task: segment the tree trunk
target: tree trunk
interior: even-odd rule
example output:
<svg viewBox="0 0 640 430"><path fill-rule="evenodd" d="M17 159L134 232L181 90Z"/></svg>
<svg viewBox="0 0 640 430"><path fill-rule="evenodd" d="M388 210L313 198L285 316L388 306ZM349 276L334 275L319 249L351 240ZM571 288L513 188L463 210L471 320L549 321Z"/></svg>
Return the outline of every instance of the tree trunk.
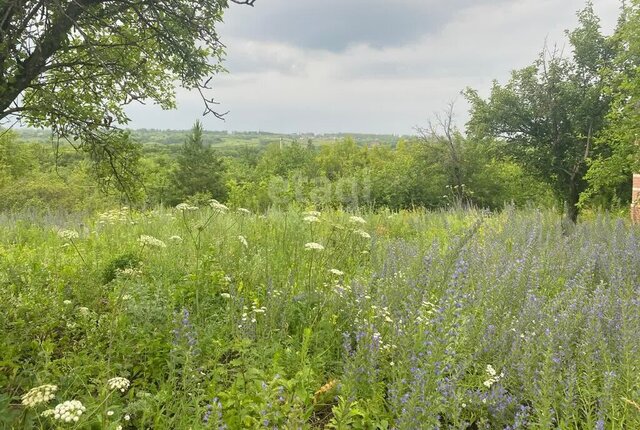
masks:
<svg viewBox="0 0 640 430"><path fill-rule="evenodd" d="M570 181L566 204L566 216L572 223L576 223L579 214L579 210L577 205L579 200L579 194L578 187L575 181Z"/></svg>

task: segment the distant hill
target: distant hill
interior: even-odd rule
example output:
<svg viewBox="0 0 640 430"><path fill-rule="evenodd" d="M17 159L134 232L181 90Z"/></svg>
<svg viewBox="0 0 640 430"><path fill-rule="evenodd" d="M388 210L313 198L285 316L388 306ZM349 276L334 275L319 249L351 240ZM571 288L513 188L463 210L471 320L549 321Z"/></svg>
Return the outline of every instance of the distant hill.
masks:
<svg viewBox="0 0 640 430"><path fill-rule="evenodd" d="M243 147L247 146L254 147L264 146L273 143L289 144L294 142L307 143L311 142L315 145L329 144L350 136L358 145L375 145L380 144L394 146L401 137L396 135L385 135L354 133L343 133L321 134L309 133L283 134L260 131L233 132L221 131L204 131L204 141L214 147L219 147L223 149L229 149L233 147ZM143 144L176 145L183 144L190 130L131 129L134 138ZM50 142L51 135L49 130L26 128L13 129L24 141L45 143Z"/></svg>

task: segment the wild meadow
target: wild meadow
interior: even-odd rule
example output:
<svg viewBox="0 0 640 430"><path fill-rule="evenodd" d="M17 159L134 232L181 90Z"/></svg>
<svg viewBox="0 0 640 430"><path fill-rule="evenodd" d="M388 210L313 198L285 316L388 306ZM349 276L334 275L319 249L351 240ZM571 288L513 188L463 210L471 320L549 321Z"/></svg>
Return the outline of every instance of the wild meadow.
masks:
<svg viewBox="0 0 640 430"><path fill-rule="evenodd" d="M293 208L258 214L213 203L205 208L183 204L174 209L137 212L123 208L88 217L33 217L2 215L0 225L0 427L20 429L311 429L322 428L345 429L640 429L640 298L640 232L625 220L602 214L568 228L554 212L510 209L495 213L455 210L352 213L336 210L317 212Z"/></svg>

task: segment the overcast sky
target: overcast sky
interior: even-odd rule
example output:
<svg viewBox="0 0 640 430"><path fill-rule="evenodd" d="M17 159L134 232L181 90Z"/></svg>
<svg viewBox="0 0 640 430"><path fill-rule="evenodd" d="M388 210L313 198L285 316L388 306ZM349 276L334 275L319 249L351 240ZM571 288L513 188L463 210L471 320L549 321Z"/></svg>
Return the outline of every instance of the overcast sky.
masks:
<svg viewBox="0 0 640 430"><path fill-rule="evenodd" d="M257 0L254 8L233 4L225 15L225 23L218 28L227 49L225 66L230 72L213 78L214 96L220 103L220 111L231 111L224 122L208 116L202 119L207 130L256 130L278 132L359 132L397 134L411 134L416 126L424 125L450 102L456 100L456 120L462 128L467 117L465 101L458 93L466 87L476 88L486 95L493 79L507 80L511 70L526 66L533 62L545 43L562 47L566 44L563 30L574 28L577 22L576 12L584 6L583 0ZM136 106L129 109L132 128L188 129L201 116L203 107L198 95L178 90L178 110L165 112L154 106ZM611 33L618 15L618 0L593 0L605 33Z"/></svg>

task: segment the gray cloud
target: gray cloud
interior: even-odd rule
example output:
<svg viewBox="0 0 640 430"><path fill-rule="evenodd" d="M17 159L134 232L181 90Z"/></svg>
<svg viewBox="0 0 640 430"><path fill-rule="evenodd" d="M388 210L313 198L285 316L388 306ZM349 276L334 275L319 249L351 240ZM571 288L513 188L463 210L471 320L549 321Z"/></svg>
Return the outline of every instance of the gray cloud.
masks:
<svg viewBox="0 0 640 430"><path fill-rule="evenodd" d="M334 52L340 52L355 44L364 44L377 48L403 45L415 41L424 35L436 33L458 13L466 8L488 3L505 3L509 0L358 0L263 0L257 2L255 8L234 7L228 11L224 31L231 36L240 36L255 40L288 43L305 49L326 50Z"/></svg>
<svg viewBox="0 0 640 430"><path fill-rule="evenodd" d="M227 75L220 75L213 80L214 96L221 102L220 111L231 111L225 123L209 117L203 120L207 129L280 131L411 133L416 125L423 124L456 97L458 126L464 126L467 107L458 92L466 87L472 87L487 95L493 79L507 80L511 70L532 64L545 42L565 44L564 30L576 26L575 12L584 6L584 0L454 0L447 2L431 0L369 0L367 8L363 0L258 0L255 8L235 6L228 11L227 24L219 29L228 48ZM197 93L178 91L178 111L163 112L152 106L131 107L132 127L187 129L202 112L202 104ZM594 0L595 11L602 17L605 33L612 30L618 14L618 5L613 0ZM385 4L388 11L391 3L396 9L383 18L380 12ZM330 37L325 35L329 28L336 29Z"/></svg>

